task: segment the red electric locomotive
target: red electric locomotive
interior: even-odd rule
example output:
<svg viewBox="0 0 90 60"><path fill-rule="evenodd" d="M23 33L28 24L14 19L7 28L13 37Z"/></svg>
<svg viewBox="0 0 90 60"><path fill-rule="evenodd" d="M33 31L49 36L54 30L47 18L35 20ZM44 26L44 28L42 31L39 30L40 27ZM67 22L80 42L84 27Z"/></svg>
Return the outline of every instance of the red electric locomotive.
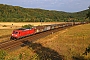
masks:
<svg viewBox="0 0 90 60"><path fill-rule="evenodd" d="M30 29L20 28L21 29L17 29L13 31L10 39L18 39L26 36L31 35L35 33L35 29L33 28Z"/></svg>

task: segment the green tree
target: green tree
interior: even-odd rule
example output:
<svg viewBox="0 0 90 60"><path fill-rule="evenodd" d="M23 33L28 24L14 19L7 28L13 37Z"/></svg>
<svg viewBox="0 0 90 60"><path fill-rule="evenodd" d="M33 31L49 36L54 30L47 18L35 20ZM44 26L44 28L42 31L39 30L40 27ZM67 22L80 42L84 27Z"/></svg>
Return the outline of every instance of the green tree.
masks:
<svg viewBox="0 0 90 60"><path fill-rule="evenodd" d="M89 18L89 24L90 22L90 6L87 8L89 8L88 15L87 13L87 18Z"/></svg>

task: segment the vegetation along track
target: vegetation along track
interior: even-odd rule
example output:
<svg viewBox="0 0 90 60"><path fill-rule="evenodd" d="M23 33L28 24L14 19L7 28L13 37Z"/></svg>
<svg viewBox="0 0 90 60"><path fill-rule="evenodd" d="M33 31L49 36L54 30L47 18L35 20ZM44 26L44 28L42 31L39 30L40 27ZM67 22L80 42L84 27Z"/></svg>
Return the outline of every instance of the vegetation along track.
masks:
<svg viewBox="0 0 90 60"><path fill-rule="evenodd" d="M15 41L16 40L11 40L4 42L0 43L0 49L10 51L18 47L25 46L27 44L27 40L28 42L32 42L38 40L40 38L42 38L46 36L56 32L67 28L68 28L73 26L70 26L62 28L58 28L51 30L50 30L43 32L35 34L31 36L29 36L25 38L20 39Z"/></svg>

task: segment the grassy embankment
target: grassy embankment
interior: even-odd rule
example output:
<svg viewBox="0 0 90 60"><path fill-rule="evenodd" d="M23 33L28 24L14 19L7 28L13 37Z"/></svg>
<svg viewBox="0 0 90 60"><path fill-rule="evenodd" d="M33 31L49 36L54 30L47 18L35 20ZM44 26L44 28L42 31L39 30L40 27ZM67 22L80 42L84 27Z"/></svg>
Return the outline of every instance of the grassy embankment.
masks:
<svg viewBox="0 0 90 60"><path fill-rule="evenodd" d="M36 42L29 45L30 46L29 48L25 47L22 48L13 52L9 53L6 57L6 59L15 59L20 60L18 59L27 60L38 60L36 59L40 60L41 58L41 57L46 59L47 57L48 59L48 60L52 59L53 54L52 56L52 54L56 52L60 55L62 55L65 60L74 60L78 58L78 60L87 59L89 60L90 58L90 53L86 56L87 55L82 55L85 51L85 50L88 46L90 43L90 24L85 24L87 25L81 25L69 28L58 32L48 36L44 38L40 38L42 39L36 41ZM73 56L74 58L74 59L72 58ZM55 52L52 52L53 51Z"/></svg>

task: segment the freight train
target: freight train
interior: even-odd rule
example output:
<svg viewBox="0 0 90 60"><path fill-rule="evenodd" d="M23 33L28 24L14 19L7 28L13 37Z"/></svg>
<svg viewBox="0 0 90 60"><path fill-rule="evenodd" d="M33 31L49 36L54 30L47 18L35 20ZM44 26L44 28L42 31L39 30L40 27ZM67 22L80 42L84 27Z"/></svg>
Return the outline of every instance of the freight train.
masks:
<svg viewBox="0 0 90 60"><path fill-rule="evenodd" d="M38 33L50 30L58 28L62 28L70 26L78 25L83 24L85 24L85 21L84 23L80 22L73 23L71 22L67 22L69 23L57 24L48 25L38 26L28 29L24 28L21 28L13 30L12 35L11 33L11 38L9 39L19 39L23 37L24 37Z"/></svg>

